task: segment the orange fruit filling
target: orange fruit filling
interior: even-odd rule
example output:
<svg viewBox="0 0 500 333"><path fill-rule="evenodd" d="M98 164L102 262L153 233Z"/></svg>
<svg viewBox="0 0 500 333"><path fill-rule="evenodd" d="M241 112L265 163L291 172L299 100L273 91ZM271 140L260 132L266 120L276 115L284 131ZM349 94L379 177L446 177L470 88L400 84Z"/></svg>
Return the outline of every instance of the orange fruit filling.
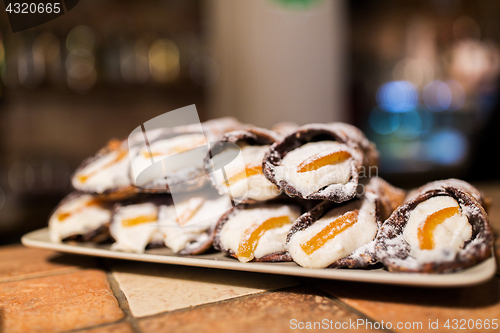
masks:
<svg viewBox="0 0 500 333"><path fill-rule="evenodd" d="M262 166L260 165L247 165L244 170L241 171L233 175L223 183L227 186L230 186L244 179L255 175L262 174Z"/></svg>
<svg viewBox="0 0 500 333"><path fill-rule="evenodd" d="M351 157L350 153L346 151L338 151L326 154L323 152L314 155L308 158L298 165L297 172L300 173L316 170L328 165L332 165L340 163L346 160Z"/></svg>
<svg viewBox="0 0 500 333"><path fill-rule="evenodd" d="M121 148L118 152L116 157L111 161L105 164L102 168L103 169L107 168L118 162L124 158L128 155L128 151ZM85 183L88 179L96 174L101 170L97 169L85 175L79 175L77 178L81 183Z"/></svg>
<svg viewBox="0 0 500 333"><path fill-rule="evenodd" d="M423 224L419 226L418 231L418 237L420 248L424 250L432 250L435 246L433 237L433 233L436 227L447 219L455 215L460 213L460 208L457 206L451 207L444 208L433 213L427 217Z"/></svg>
<svg viewBox="0 0 500 333"><path fill-rule="evenodd" d="M85 208L96 205L99 205L100 201L93 199L91 200L90 200L83 205L69 212L62 213L58 214L58 221L61 222L62 222L74 214L79 212L83 210Z"/></svg>
<svg viewBox="0 0 500 333"><path fill-rule="evenodd" d="M332 239L339 234L356 223L359 214L359 210L353 210L355 211L350 211L337 218L331 222L323 229L317 234L310 239L305 243L301 245L302 250L308 255L310 255L323 246L328 241Z"/></svg>
<svg viewBox="0 0 500 333"><path fill-rule="evenodd" d="M127 219L122 220L122 223L121 221L123 227L132 227L140 224L153 222L157 220L157 216L156 214L152 214L150 215L145 215Z"/></svg>
<svg viewBox="0 0 500 333"><path fill-rule="evenodd" d="M246 258L250 257L252 253L255 249L259 240L266 231L273 229L278 228L290 223L290 219L289 216L276 216L268 219L260 224L255 224L245 231L241 242L239 245L238 250L236 254L238 257L242 257Z"/></svg>

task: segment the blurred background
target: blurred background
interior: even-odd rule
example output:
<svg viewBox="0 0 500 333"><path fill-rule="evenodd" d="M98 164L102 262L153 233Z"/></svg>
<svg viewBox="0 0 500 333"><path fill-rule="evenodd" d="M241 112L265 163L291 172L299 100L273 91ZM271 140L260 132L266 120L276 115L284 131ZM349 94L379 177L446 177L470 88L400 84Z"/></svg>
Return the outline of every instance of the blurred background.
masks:
<svg viewBox="0 0 500 333"><path fill-rule="evenodd" d="M73 10L51 22L13 34L3 7L0 14L0 242L18 241L21 234L46 225L49 214L61 198L70 191L70 175L84 158L92 155L112 137L124 138L139 124L160 114L195 103L202 120L231 115L246 123L267 127L282 121L301 123L344 121L360 126L381 151L380 175L396 185L408 188L439 178L459 177L471 181L497 181L495 157L499 140L500 2L493 0L476 1L454 0L401 1L265 0L147 0L143 1L81 0Z"/></svg>

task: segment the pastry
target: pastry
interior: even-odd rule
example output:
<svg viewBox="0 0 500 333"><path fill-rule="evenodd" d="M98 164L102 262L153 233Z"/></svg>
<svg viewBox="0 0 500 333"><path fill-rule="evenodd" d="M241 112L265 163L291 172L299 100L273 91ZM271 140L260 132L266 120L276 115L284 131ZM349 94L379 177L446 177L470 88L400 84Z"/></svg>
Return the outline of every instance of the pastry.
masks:
<svg viewBox="0 0 500 333"><path fill-rule="evenodd" d="M404 199L405 192L392 186L380 178L374 177L361 184L361 194L349 201L339 204L329 201L324 201L297 219L287 236L286 248L295 262L301 266L309 268L327 268L347 267L352 268L363 267L376 262L374 248L377 232L383 221Z"/></svg>
<svg viewBox="0 0 500 333"><path fill-rule="evenodd" d="M333 123L329 124L313 124L302 126L278 142L274 143L264 157L263 166L264 175L288 195L306 199L327 200L339 203L352 199L356 195L359 173L370 174L373 168L376 172L378 156L375 146L356 127L342 123Z"/></svg>
<svg viewBox="0 0 500 333"><path fill-rule="evenodd" d="M84 241L92 241L98 243L109 239L109 224L111 220L111 209L112 203L100 199L93 195L74 192L65 197L56 208L49 219L49 232L51 241L57 243L65 240L74 239L80 239Z"/></svg>
<svg viewBox="0 0 500 333"><path fill-rule="evenodd" d="M209 142L214 142L224 133L240 127L240 123L230 118L214 119L196 126L196 124L176 127L172 129L164 129L161 134L151 137L148 130L147 136L149 141L143 143L134 154L130 155L132 183L140 188L141 192L154 193L187 192L202 188L208 180L204 167L204 159L207 154Z"/></svg>
<svg viewBox="0 0 500 333"><path fill-rule="evenodd" d="M293 223L300 215L303 209L300 204L295 204L290 201L281 202L277 200L273 202L250 204L240 204L222 216L217 225L214 240L214 248L236 258L241 262L256 261L292 261L284 247L286 236Z"/></svg>
<svg viewBox="0 0 500 333"><path fill-rule="evenodd" d="M226 196L212 196L205 193L193 193L185 196L184 200L176 198L175 207L172 205L164 205L160 206L159 215L159 228L163 236L163 241L166 247L170 248L173 252L181 254L199 254L204 252L212 247L215 226L220 217L232 208L230 199Z"/></svg>
<svg viewBox="0 0 500 333"><path fill-rule="evenodd" d="M129 198L137 193L136 189L131 183L129 174L130 170L129 165L129 149L128 140L123 140L111 139L106 146L98 151L95 156L90 157L84 160L72 176L71 182L74 189L86 193L97 194L110 200L117 200ZM138 147L133 147L131 152L133 155Z"/></svg>
<svg viewBox="0 0 500 333"><path fill-rule="evenodd" d="M221 195L230 195L235 201L244 203L269 200L275 198L280 194L280 190L273 183L269 182L262 172L262 161L265 154L269 149L270 145L282 138L274 132L264 129L253 127L248 127L244 129L227 133L217 142L213 146L210 150L205 160L205 167L210 176L211 182L218 190Z"/></svg>
<svg viewBox="0 0 500 333"><path fill-rule="evenodd" d="M435 273L441 273L454 271L472 266L490 257L493 240L493 235L488 220L488 216L480 203L483 199L479 191L467 183L454 179L449 179L430 183L411 193L406 201L385 221L378 234L376 244L376 257L391 271Z"/></svg>
<svg viewBox="0 0 500 333"><path fill-rule="evenodd" d="M147 200L141 202L125 203L119 204L115 206L110 229L111 235L116 242L110 247L113 250L128 252L142 253L150 243L158 243L162 244L163 240L163 236L158 227L158 204Z"/></svg>

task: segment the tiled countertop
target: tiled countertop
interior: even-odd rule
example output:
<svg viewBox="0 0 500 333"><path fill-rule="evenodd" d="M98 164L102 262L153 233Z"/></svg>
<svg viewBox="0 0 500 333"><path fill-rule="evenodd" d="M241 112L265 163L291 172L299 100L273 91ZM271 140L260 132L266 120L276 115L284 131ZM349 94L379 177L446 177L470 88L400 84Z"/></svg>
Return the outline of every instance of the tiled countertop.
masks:
<svg viewBox="0 0 500 333"><path fill-rule="evenodd" d="M323 331L330 329L342 331L381 331L375 329L383 320L385 331L408 332L427 332L429 324L438 321L439 327L434 332L452 332L453 319L480 322L500 320L500 273L485 284L467 288L433 289L402 287L311 279L191 267L121 261L62 254L45 250L27 248L20 245L0 246L0 333L15 332L193 332L282 332L295 331L303 325ZM478 186L494 200L489 219L495 231L500 231L500 186ZM474 329L466 328L467 332L481 331L494 332L500 330L479 328ZM500 255L500 241L496 242L497 259ZM443 327L449 318L450 329ZM394 326L387 330L387 322Z"/></svg>

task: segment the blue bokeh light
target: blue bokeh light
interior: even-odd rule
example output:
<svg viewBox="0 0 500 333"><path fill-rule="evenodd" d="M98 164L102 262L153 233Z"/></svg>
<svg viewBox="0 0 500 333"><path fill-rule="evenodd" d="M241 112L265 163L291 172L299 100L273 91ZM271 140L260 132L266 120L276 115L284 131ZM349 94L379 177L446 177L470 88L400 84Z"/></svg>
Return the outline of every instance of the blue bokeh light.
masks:
<svg viewBox="0 0 500 333"><path fill-rule="evenodd" d="M410 111L400 115L401 117L401 123L399 127L395 133L397 137L406 140L411 140L416 138L422 133L423 127L423 123L421 118L418 112L414 111Z"/></svg>
<svg viewBox="0 0 500 333"><path fill-rule="evenodd" d="M441 165L456 165L463 161L467 155L469 147L468 141L464 134L456 130L450 129L442 130L431 135L426 142L426 148L429 159Z"/></svg>
<svg viewBox="0 0 500 333"><path fill-rule="evenodd" d="M377 92L377 104L383 109L389 112L397 113L410 111L416 107L418 102L418 94L414 86L409 81L391 81L381 86Z"/></svg>

